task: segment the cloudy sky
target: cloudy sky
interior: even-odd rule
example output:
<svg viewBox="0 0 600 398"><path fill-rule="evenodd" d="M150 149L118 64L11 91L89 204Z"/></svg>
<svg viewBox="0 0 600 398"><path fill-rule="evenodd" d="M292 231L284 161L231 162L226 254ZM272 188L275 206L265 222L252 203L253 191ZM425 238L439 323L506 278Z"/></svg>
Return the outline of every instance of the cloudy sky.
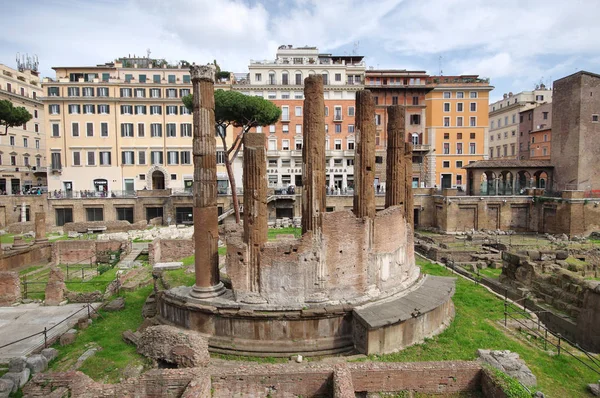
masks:
<svg viewBox="0 0 600 398"><path fill-rule="evenodd" d="M0 38L0 62L14 67L16 52L38 55L42 75L54 77L52 66L97 65L128 54L145 55L148 48L152 57L203 63L216 59L223 69L245 73L250 59L273 59L278 45L285 44L317 46L324 53L365 55L367 64L376 68L416 69L438 74L441 65L444 74L476 74L490 78L496 88L492 93L492 100L500 98L504 92L530 90L538 82L548 83L579 70L600 72L600 54L598 49L600 1L595 0L227 0L22 0L3 7L2 27L4 32Z"/></svg>

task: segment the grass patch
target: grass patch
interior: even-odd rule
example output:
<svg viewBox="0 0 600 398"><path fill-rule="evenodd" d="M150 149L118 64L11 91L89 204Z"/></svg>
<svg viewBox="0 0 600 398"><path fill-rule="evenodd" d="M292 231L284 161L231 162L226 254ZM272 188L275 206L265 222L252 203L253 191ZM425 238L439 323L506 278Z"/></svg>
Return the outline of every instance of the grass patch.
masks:
<svg viewBox="0 0 600 398"><path fill-rule="evenodd" d="M118 270L115 268L111 268L105 272L92 278L88 281L84 282L78 281L65 281L68 290L75 292L80 292L84 293L96 291L97 290L104 291L110 282L111 282L116 278L116 274Z"/></svg>
<svg viewBox="0 0 600 398"><path fill-rule="evenodd" d="M530 398L531 394L514 378L499 370L490 366L486 366L488 374L489 374L494 382L502 388L508 398Z"/></svg>
<svg viewBox="0 0 600 398"><path fill-rule="evenodd" d="M165 270L163 273L163 277L170 287L183 286L193 286L195 283L195 272L186 272L188 268L181 268L174 270Z"/></svg>
<svg viewBox="0 0 600 398"><path fill-rule="evenodd" d="M479 274L483 276L495 279L498 279L500 275L502 272L502 268L495 269L493 268L485 268L479 270Z"/></svg>
<svg viewBox="0 0 600 398"><path fill-rule="evenodd" d="M152 242L152 240L137 238L136 238L131 241L134 243L148 243Z"/></svg>
<svg viewBox="0 0 600 398"><path fill-rule="evenodd" d="M225 246L221 247L219 247L218 250L218 254L221 256L225 256L227 253L227 247Z"/></svg>
<svg viewBox="0 0 600 398"><path fill-rule="evenodd" d="M301 235L301 228L289 227L285 228L273 229L272 228L268 230L268 238L269 240L273 240L277 238L277 235L284 234L292 234L296 237L294 238L299 238Z"/></svg>
<svg viewBox="0 0 600 398"><path fill-rule="evenodd" d="M566 397L585 396L587 383L595 382L598 378L597 374L588 369L572 358L565 355L553 356L521 340L507 336L498 323L503 317L504 308L503 301L489 292L484 288L462 278L456 278L456 293L453 299L456 309L456 316L451 324L443 333L420 344L408 348L398 353L370 356L371 360L390 362L434 361L447 360L475 360L477 349L509 350L518 353L537 377L539 387L547 396L558 397ZM434 275L451 276L450 272L443 267L418 258L417 263L425 273Z"/></svg>
<svg viewBox="0 0 600 398"><path fill-rule="evenodd" d="M570 256L565 260L568 264L573 265L579 268L583 268L588 264L584 261L583 261L571 256Z"/></svg>
<svg viewBox="0 0 600 398"><path fill-rule="evenodd" d="M138 354L135 347L124 342L121 336L124 330L136 330L142 322L141 310L146 299L152 291L153 286L147 286L132 292L123 292L122 295L125 299L125 307L122 311L109 313L99 310L103 317L99 317L88 329L80 332L74 344L62 347L58 343L54 346L59 352L59 357L49 367L54 371L67 371L90 346L97 345L103 348L85 362L79 370L97 381L108 383L118 382L123 370L129 365L143 365L147 367L149 363L147 359Z"/></svg>
<svg viewBox="0 0 600 398"><path fill-rule="evenodd" d="M285 357L261 357L243 356L224 354L211 353L211 358L217 358L225 360L238 361L244 361L260 363L271 364L284 363L288 363L289 359Z"/></svg>
<svg viewBox="0 0 600 398"><path fill-rule="evenodd" d="M19 275L21 276L25 275L42 268L45 266L41 265L37 265L35 266L31 266L19 271Z"/></svg>

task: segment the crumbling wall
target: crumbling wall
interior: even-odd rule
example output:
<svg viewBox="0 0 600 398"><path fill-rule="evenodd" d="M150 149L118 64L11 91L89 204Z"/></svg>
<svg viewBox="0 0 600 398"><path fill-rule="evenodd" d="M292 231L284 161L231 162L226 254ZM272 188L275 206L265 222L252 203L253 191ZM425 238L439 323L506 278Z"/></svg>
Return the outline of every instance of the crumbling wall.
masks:
<svg viewBox="0 0 600 398"><path fill-rule="evenodd" d="M18 272L0 271L0 306L9 306L15 302L20 300L21 296L19 274Z"/></svg>
<svg viewBox="0 0 600 398"><path fill-rule="evenodd" d="M156 239L148 245L149 256L149 261L150 265L160 262L166 262L179 261L184 258L194 255L194 247L195 247L193 239Z"/></svg>
<svg viewBox="0 0 600 398"><path fill-rule="evenodd" d="M103 253L121 250L127 254L131 249L131 242L113 241L75 240L73 241L57 241L52 244L52 252L51 261L55 264L72 264L86 262L107 261Z"/></svg>
<svg viewBox="0 0 600 398"><path fill-rule="evenodd" d="M48 243L39 243L22 249L5 251L0 255L0 271L7 271L30 265L42 263L50 261L52 253L52 244Z"/></svg>

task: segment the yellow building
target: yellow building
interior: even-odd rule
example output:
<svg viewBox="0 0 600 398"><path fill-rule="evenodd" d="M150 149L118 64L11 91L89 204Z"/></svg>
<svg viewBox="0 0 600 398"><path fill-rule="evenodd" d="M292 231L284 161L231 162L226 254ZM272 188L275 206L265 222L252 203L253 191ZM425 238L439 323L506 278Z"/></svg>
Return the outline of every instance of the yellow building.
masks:
<svg viewBox="0 0 600 398"><path fill-rule="evenodd" d="M9 100L16 107L25 107L32 116L31 120L23 126L9 128L7 135L0 136L0 193L13 194L23 193L33 187L46 186L46 141L44 121L44 109L41 101L42 91L36 62L19 62L19 68L16 70L0 64L0 100ZM0 126L3 135L6 126Z"/></svg>
<svg viewBox="0 0 600 398"><path fill-rule="evenodd" d="M126 195L136 190L170 188L176 191L191 188L193 176L192 141L192 116L182 103L182 98L192 91L188 65L170 65L163 60L131 57L118 59L113 63L89 67L54 67L56 78L43 81L49 164L48 187L51 195L84 196ZM226 191L228 186L226 171L223 165L223 148L219 138L217 144L217 155L219 188ZM214 87L228 89L231 82L224 82ZM233 131L228 131L227 138L232 141ZM241 173L237 173L239 180L241 187Z"/></svg>
<svg viewBox="0 0 600 398"><path fill-rule="evenodd" d="M464 190L466 186L466 171L462 168L469 163L488 158L488 146L487 137L489 124L488 115L489 93L493 88L487 79L481 79L474 75L464 76L432 76L434 88L426 94L426 126L428 141L434 148L433 152L428 156L430 179L439 188L447 188L456 187Z"/></svg>

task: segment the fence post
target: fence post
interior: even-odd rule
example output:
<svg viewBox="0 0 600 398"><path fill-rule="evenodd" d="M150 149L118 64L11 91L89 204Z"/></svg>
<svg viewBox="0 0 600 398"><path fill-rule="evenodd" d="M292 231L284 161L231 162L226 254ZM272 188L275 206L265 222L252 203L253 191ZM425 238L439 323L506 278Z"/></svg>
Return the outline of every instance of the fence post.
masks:
<svg viewBox="0 0 600 398"><path fill-rule="evenodd" d="M27 299L27 277L25 274L23 277L23 288L24 286L23 292L24 298Z"/></svg>
<svg viewBox="0 0 600 398"><path fill-rule="evenodd" d="M88 319L90 319L90 304L88 301L87 307Z"/></svg>
<svg viewBox="0 0 600 398"><path fill-rule="evenodd" d="M44 348L47 348L47 327L44 327Z"/></svg>
<svg viewBox="0 0 600 398"><path fill-rule="evenodd" d="M69 265L67 262L66 267L66 275L67 273L66 278L68 282L69 279Z"/></svg>
<svg viewBox="0 0 600 398"><path fill-rule="evenodd" d="M547 345L548 331L546 328L545 331L544 346L544 350L547 351Z"/></svg>
<svg viewBox="0 0 600 398"><path fill-rule="evenodd" d="M507 302L505 299L504 304L504 319L505 327L507 327L507 314L508 316L507 309Z"/></svg>
<svg viewBox="0 0 600 398"><path fill-rule="evenodd" d="M82 264L81 271L82 274L81 277L82 283L84 280L84 267Z"/></svg>
<svg viewBox="0 0 600 398"><path fill-rule="evenodd" d="M557 334L558 340L557 351L557 355L560 356L561 346L561 334L559 333Z"/></svg>

